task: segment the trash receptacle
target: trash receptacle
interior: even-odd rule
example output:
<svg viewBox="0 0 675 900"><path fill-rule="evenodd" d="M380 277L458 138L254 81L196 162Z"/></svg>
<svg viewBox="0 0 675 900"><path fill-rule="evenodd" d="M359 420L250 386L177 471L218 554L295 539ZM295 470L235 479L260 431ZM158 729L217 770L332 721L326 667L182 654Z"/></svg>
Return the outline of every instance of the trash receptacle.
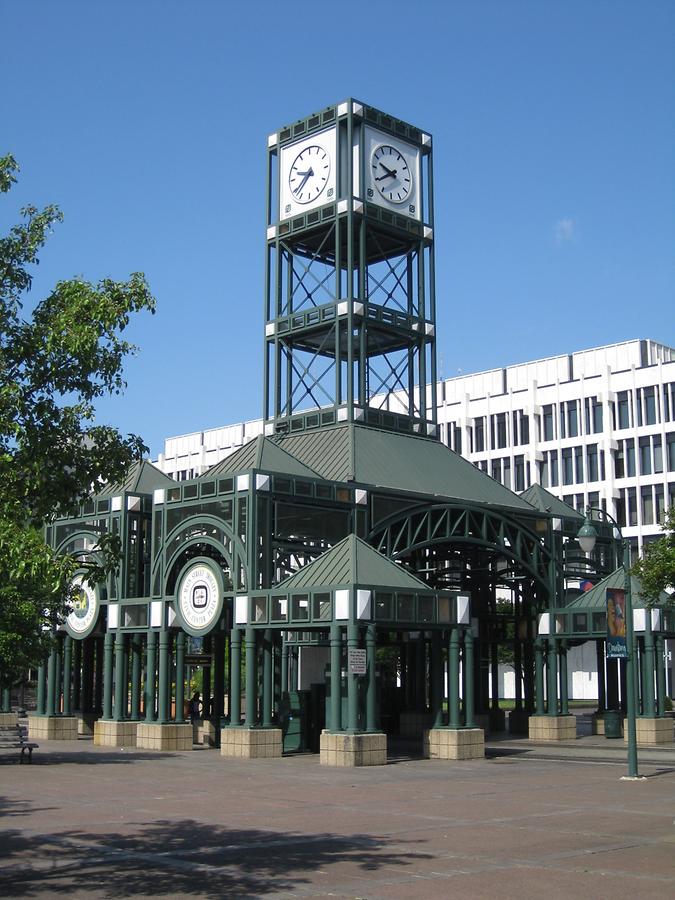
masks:
<svg viewBox="0 0 675 900"><path fill-rule="evenodd" d="M620 711L612 710L607 710L603 715L604 720L605 738L622 738L622 719Z"/></svg>

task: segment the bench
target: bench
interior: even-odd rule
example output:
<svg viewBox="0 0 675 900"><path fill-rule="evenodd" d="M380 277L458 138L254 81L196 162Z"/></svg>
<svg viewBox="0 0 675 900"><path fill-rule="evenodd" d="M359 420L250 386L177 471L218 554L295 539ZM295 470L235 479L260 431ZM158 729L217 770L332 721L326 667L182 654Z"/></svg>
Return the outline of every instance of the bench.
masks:
<svg viewBox="0 0 675 900"><path fill-rule="evenodd" d="M20 763L24 762L25 754L28 750L28 762L32 763L32 751L40 746L36 743L28 741L27 728L17 723L16 725L0 725L0 750L20 750Z"/></svg>

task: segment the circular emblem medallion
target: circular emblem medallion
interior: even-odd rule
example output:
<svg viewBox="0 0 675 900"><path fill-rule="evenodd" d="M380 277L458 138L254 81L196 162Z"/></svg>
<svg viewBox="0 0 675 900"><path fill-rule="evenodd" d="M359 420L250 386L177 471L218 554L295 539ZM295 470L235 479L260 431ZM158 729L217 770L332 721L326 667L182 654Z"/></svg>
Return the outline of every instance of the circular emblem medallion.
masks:
<svg viewBox="0 0 675 900"><path fill-rule="evenodd" d="M68 628L75 637L84 637L92 630L98 617L99 605L96 590L84 580L84 576L80 575L73 580L73 598L71 602L71 610L66 619L66 624Z"/></svg>
<svg viewBox="0 0 675 900"><path fill-rule="evenodd" d="M180 615L184 623L189 629L200 632L210 630L217 620L221 612L223 596L219 581L211 567L203 563L199 563L192 566L181 579L178 595L178 606Z"/></svg>

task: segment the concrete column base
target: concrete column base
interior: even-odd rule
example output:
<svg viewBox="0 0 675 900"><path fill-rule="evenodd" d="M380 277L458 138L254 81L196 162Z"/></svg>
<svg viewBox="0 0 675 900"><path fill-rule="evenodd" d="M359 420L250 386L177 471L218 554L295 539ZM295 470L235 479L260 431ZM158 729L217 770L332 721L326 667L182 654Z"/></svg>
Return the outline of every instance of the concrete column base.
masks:
<svg viewBox="0 0 675 900"><path fill-rule="evenodd" d="M595 712L591 718L591 733L594 735L600 735L604 736L605 733L604 712Z"/></svg>
<svg viewBox="0 0 675 900"><path fill-rule="evenodd" d="M16 725L18 720L16 712L4 712L0 714L0 726L11 726Z"/></svg>
<svg viewBox="0 0 675 900"><path fill-rule="evenodd" d="M400 712L399 721L399 733L401 737L421 737L424 731L432 726L432 717L430 713L422 712L404 712Z"/></svg>
<svg viewBox="0 0 675 900"><path fill-rule="evenodd" d="M87 737L94 737L95 723L97 722L98 718L97 714L93 713L83 713L78 718L78 734Z"/></svg>
<svg viewBox="0 0 675 900"><path fill-rule="evenodd" d="M645 747L666 744L672 744L674 739L674 721L669 717L660 718L658 717L638 717L636 720L636 731L637 745ZM623 725L624 743L628 743L628 727L626 718L624 718Z"/></svg>
<svg viewBox="0 0 675 900"><path fill-rule="evenodd" d="M136 747L137 743L137 727L139 723L135 721L119 721L98 719L94 724L94 746L123 747Z"/></svg>
<svg viewBox="0 0 675 900"><path fill-rule="evenodd" d="M355 767L383 765L387 765L387 736L383 733L360 733L356 734L341 732L331 732L324 730L320 736L320 765L343 767Z"/></svg>
<svg viewBox="0 0 675 900"><path fill-rule="evenodd" d="M31 740L43 740L78 741L78 719L74 716L46 716L30 715L28 722L28 735Z"/></svg>
<svg viewBox="0 0 675 900"><path fill-rule="evenodd" d="M464 760L484 758L485 752L484 731L480 728L466 728L462 729L444 728L438 728L425 731L423 739L423 754L426 759Z"/></svg>
<svg viewBox="0 0 675 900"><path fill-rule="evenodd" d="M179 724L170 724L138 722L136 730L136 746L139 748L156 750L164 752L170 752L192 750L193 745L192 740L192 727L191 723Z"/></svg>
<svg viewBox="0 0 675 900"><path fill-rule="evenodd" d="M199 725L197 731L197 743L213 748L217 746L217 730L215 724L208 720L203 720Z"/></svg>
<svg viewBox="0 0 675 900"><path fill-rule="evenodd" d="M250 728L234 726L221 729L221 745L220 750L221 756L232 758L256 759L265 758L280 758L283 752L282 739L282 730L278 728Z"/></svg>
<svg viewBox="0 0 675 900"><path fill-rule="evenodd" d="M528 728L528 735L530 740L540 742L551 742L576 740L576 719L575 715L559 716L535 716L529 717Z"/></svg>

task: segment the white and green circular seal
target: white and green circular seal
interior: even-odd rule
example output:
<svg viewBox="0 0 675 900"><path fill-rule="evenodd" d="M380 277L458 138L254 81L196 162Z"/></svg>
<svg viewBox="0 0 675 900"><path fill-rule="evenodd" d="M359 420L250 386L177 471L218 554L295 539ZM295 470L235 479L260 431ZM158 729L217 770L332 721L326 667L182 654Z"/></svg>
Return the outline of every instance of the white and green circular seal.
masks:
<svg viewBox="0 0 675 900"><path fill-rule="evenodd" d="M83 638L90 634L97 622L100 605L96 588L92 587L85 579L84 575L76 575L73 581L73 595L70 606L71 610L66 619L66 627L73 637Z"/></svg>
<svg viewBox="0 0 675 900"><path fill-rule="evenodd" d="M196 636L210 631L219 619L223 604L222 576L212 565L205 561L199 561L191 565L181 576L176 596L177 611L185 629Z"/></svg>

